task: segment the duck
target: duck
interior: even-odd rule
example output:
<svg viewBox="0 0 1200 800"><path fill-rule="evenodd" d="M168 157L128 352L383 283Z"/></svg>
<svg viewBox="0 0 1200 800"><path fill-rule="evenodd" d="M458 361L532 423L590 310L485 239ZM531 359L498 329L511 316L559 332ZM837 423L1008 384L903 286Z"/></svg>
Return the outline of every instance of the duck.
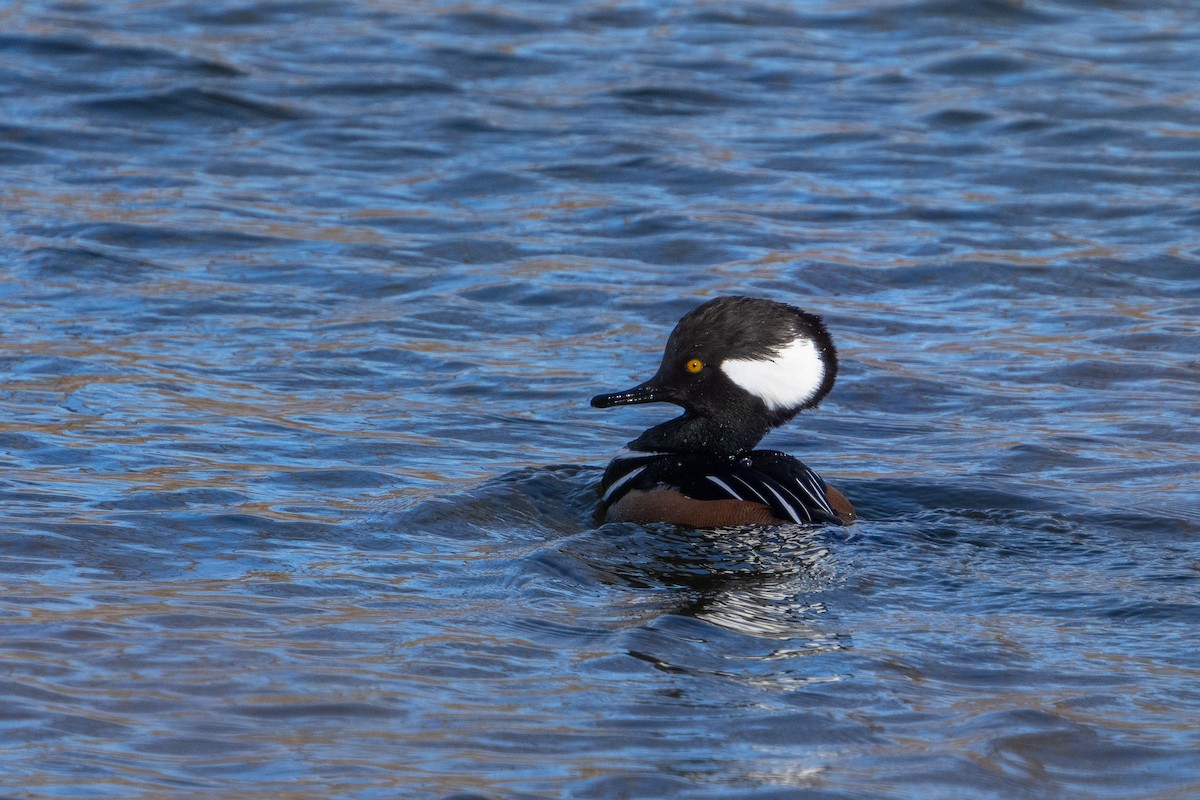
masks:
<svg viewBox="0 0 1200 800"><path fill-rule="evenodd" d="M846 495L826 483L814 470L786 452L754 449L769 431L793 419L799 412L815 408L832 390L838 373L837 350L820 316L776 300L742 296L724 296L707 301L683 316L668 337L661 363L652 378L627 390L593 396L591 406L597 408L664 402L682 407L683 414L650 428L622 448L609 463L599 484L597 517L600 522L664 523L695 528L792 524L850 524L858 517Z"/></svg>

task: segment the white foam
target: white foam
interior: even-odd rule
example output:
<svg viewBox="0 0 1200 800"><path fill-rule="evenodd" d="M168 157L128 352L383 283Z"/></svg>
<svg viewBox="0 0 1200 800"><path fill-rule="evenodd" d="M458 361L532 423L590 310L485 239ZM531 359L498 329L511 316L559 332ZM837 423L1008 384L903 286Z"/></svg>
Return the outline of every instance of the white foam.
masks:
<svg viewBox="0 0 1200 800"><path fill-rule="evenodd" d="M766 359L728 359L719 366L734 383L763 400L770 411L798 408L811 401L817 394L825 378L826 366L814 341L808 338L798 338L782 348L773 357Z"/></svg>

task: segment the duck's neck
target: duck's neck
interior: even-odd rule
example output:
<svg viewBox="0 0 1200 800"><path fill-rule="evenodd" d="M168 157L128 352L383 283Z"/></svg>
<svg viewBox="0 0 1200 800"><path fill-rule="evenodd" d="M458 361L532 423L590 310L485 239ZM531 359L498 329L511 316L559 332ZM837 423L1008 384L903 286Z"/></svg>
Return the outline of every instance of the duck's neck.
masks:
<svg viewBox="0 0 1200 800"><path fill-rule="evenodd" d="M764 419L746 416L721 418L706 416L695 416L685 413L679 417L650 428L627 446L634 450L656 452L700 453L733 456L753 449L771 428L770 424Z"/></svg>

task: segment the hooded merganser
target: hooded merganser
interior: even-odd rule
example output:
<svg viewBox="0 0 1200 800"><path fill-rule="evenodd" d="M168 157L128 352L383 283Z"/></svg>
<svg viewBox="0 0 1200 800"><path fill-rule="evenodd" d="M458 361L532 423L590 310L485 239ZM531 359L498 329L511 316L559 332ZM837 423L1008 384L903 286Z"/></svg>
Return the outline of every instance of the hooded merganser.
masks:
<svg viewBox="0 0 1200 800"><path fill-rule="evenodd" d="M784 303L747 297L723 297L704 303L683 317L669 336L661 366L651 379L629 390L592 397L591 406L598 408L652 402L671 402L685 409L681 416L648 429L614 457L602 478L600 518L610 521L664 522L696 527L754 524L850 522L857 516L846 498L800 461L782 452L753 449L769 430L789 420L801 410L815 407L832 389L838 368L833 341L819 317Z"/></svg>

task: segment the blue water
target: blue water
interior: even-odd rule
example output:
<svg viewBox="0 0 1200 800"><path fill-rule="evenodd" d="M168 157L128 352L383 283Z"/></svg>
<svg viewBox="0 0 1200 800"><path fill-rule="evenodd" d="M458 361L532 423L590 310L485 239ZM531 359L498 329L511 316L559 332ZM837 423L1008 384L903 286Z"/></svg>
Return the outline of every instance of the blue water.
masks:
<svg viewBox="0 0 1200 800"><path fill-rule="evenodd" d="M0 8L0 786L6 797L669 798L1180 798L1200 796L1200 121L1200 8L1190 2L1064 1L689 3L86 2L35 0ZM594 486L609 455L672 408L590 409L587 398L649 377L673 322L700 301L731 292L774 298L823 314L842 352L842 370L831 398L765 440L802 458L852 498L862 518L853 527L706 532L593 523Z"/></svg>

